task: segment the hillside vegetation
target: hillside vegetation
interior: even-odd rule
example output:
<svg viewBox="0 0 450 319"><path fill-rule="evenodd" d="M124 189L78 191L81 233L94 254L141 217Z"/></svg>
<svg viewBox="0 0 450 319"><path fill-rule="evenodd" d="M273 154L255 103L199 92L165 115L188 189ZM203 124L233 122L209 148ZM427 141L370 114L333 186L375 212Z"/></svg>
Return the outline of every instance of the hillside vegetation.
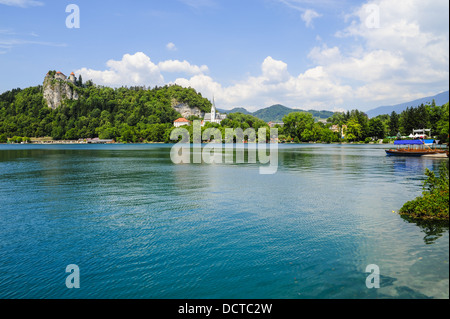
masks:
<svg viewBox="0 0 450 319"><path fill-rule="evenodd" d="M89 81L85 84L78 83L77 89L80 98L76 100L65 100L62 106L54 110L48 107L43 97L42 86L11 90L0 95L0 136L7 137L19 136L34 137L50 136L57 140L62 139L75 139L99 137L103 139L114 139L126 142L135 142L145 140L159 142L168 141L168 135L173 125L173 121L181 116L171 107L174 102L186 103L205 112L209 112L211 108L211 102L203 97L192 88L183 88L179 86L167 86L148 89L140 87L123 88L113 88L97 86Z"/></svg>
<svg viewBox="0 0 450 319"><path fill-rule="evenodd" d="M294 112L300 112L311 113L316 120L323 119L323 120L327 119L332 116L335 112L327 111L321 111L311 110L307 111L296 109L294 109L278 104L269 107L261 109L252 113L248 111L244 108L235 108L229 111L224 110L222 111L229 114L236 113L240 113L254 116L266 122L281 122L284 116Z"/></svg>
<svg viewBox="0 0 450 319"><path fill-rule="evenodd" d="M80 80L70 86L80 97L76 100L65 99L57 109L49 108L43 97L43 86L38 86L8 91L0 95L0 143L21 141L25 137L51 137L56 140L74 140L90 138L113 139L119 142L170 142L170 134L174 128L173 121L182 116L172 107L180 103L188 104L192 108L196 107L206 113L211 111L211 102L192 88L185 88L175 85L151 88L139 87L124 87L115 89L96 85L89 81L83 84ZM280 142L358 142L367 143L383 139L386 144L390 140L411 134L413 129L430 128L433 136L437 136L441 142L447 143L449 134L449 103L439 106L434 101L430 104L408 108L400 114L393 112L389 115L382 115L369 119L365 113L355 109L344 113L335 113L327 111L301 111L278 105L249 114L237 113L228 114L228 118L220 124L206 123L204 129L211 127L219 128L223 133L226 128L255 128L268 127L267 121L283 121L285 125L277 127ZM327 118L327 123L317 122L317 118Z"/></svg>

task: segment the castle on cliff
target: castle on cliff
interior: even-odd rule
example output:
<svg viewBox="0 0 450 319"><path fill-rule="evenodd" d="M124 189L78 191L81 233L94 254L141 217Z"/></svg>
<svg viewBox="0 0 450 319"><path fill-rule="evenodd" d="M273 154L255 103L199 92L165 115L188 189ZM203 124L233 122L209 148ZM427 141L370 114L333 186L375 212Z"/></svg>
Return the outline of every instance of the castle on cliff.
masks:
<svg viewBox="0 0 450 319"><path fill-rule="evenodd" d="M57 71L54 76L55 79L59 79L63 81L67 81L73 83L71 84L75 84L76 82L76 78L74 72L71 72L70 76L67 78L62 72L58 71ZM48 76L50 75L50 71L49 74L48 72L46 76Z"/></svg>
<svg viewBox="0 0 450 319"><path fill-rule="evenodd" d="M49 71L46 75L43 85L43 96L47 103L48 107L55 109L61 106L62 102L65 100L78 100L79 96L76 87L76 83L77 79L73 71L68 77L59 71Z"/></svg>

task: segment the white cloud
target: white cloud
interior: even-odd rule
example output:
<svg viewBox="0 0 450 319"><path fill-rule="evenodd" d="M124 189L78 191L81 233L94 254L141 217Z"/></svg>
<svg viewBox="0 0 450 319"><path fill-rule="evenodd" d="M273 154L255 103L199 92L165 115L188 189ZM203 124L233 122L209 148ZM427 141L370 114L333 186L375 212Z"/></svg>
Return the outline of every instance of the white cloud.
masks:
<svg viewBox="0 0 450 319"><path fill-rule="evenodd" d="M376 80L384 80L393 73L401 71L405 65L405 61L401 56L385 50L376 50L365 52L358 52L358 54L344 56L338 47L328 48L326 45L321 48L317 47L313 48L308 56L312 60L320 65L324 66L330 74L342 79L349 79L364 82L368 82Z"/></svg>
<svg viewBox="0 0 450 319"><path fill-rule="evenodd" d="M43 6L44 4L43 2L34 0L0 0L0 4L4 4L4 5L20 7L25 8L35 6Z"/></svg>
<svg viewBox="0 0 450 319"><path fill-rule="evenodd" d="M192 65L186 61L171 60L163 61L157 64L153 63L147 55L141 52L138 52L133 55L125 54L120 61L110 60L106 63L108 70L98 70L83 68L76 71L77 74L82 74L84 79L91 79L95 84L114 86L129 85L144 85L148 86L161 85L166 84L162 72L179 73L190 75L201 74L208 71L208 67L205 65L200 66Z"/></svg>
<svg viewBox="0 0 450 319"><path fill-rule="evenodd" d="M266 83L284 82L284 81L288 80L289 76L289 74L287 70L287 64L282 61L278 61L269 56L264 61L262 65L262 73Z"/></svg>
<svg viewBox="0 0 450 319"><path fill-rule="evenodd" d="M171 42L167 44L166 47L169 51L176 51L177 49L176 45L173 43Z"/></svg>
<svg viewBox="0 0 450 319"><path fill-rule="evenodd" d="M97 84L114 86L127 85L160 85L164 84L164 79L157 65L153 63L148 56L141 52L137 52L135 55L125 54L121 61L110 60L106 63L108 70L102 71L84 68L77 70L76 73L82 75L84 79L91 79Z"/></svg>
<svg viewBox="0 0 450 319"><path fill-rule="evenodd" d="M317 4L321 5L325 4L319 1L315 2L314 1L294 0L277 0L281 3L282 3L288 7L295 10L300 12L301 14L301 19L305 22L306 26L306 27L310 28L313 27L313 19L321 17L322 15L315 11L316 10L304 8L303 6L298 6L301 5L305 5L303 4L312 5L312 4L319 5Z"/></svg>
<svg viewBox="0 0 450 319"><path fill-rule="evenodd" d="M313 19L317 18L322 16L322 15L311 9L308 9L304 11L304 12L301 16L302 20L305 21L307 27L311 27L313 26L312 23Z"/></svg>
<svg viewBox="0 0 450 319"><path fill-rule="evenodd" d="M9 29L0 29L0 34L7 35L13 35L16 33L13 30Z"/></svg>
<svg viewBox="0 0 450 319"><path fill-rule="evenodd" d="M172 82L186 87L192 87L210 99L214 96L218 106L228 109L239 106L252 110L278 103L291 107L338 110L356 108L364 110L387 103L395 104L448 90L449 80L449 61L448 2L411 0L395 2L388 0L367 1L348 16L348 27L335 34L343 40L337 45L329 46L320 39L318 46L311 49L308 56L312 63L311 67L297 74L291 74L287 63L269 56L261 62L259 74L248 75L240 81L225 85L208 75L209 69L206 65L198 66L185 61L169 60L154 63L143 52L124 56L121 61L109 61L107 70L101 71L86 69L79 70L85 79L92 78L97 84L116 85L160 85L165 83L163 73L181 73L177 79ZM380 9L380 28L368 29L365 20L365 8L366 4L376 4ZM304 3L291 0L291 5Z"/></svg>
<svg viewBox="0 0 450 319"><path fill-rule="evenodd" d="M168 60L166 61L160 62L158 65L159 70L163 72L170 72L174 73L181 72L179 73L193 74L191 75L198 74L208 72L208 67L205 65L200 66L192 65L188 62L186 60L182 61L176 60Z"/></svg>
<svg viewBox="0 0 450 319"><path fill-rule="evenodd" d="M223 86L210 77L202 74L191 77L190 79L182 78L177 79L174 83L186 87L192 87L201 92L203 96L215 96L217 104L225 108L231 108L237 106L244 106L251 110L255 110L262 107L280 103L293 107L308 108L328 109L334 105L342 103L344 99L351 96L351 88L332 80L322 67L310 69L296 77L289 74L287 68L287 64L282 61L275 60L269 56L264 61L261 65L261 75L257 76L249 76L246 80L227 87Z"/></svg>
<svg viewBox="0 0 450 319"><path fill-rule="evenodd" d="M353 87L355 101L366 104L373 101L379 101L400 102L438 93L448 89L449 63L448 1L423 1L417 0L399 1L378 0L365 3L347 16L349 26L344 30L336 32L336 37L341 38L344 43L350 43L346 39L356 39L360 45L348 47L342 46L329 48L325 45L313 48L310 52L309 58L316 63L323 66L330 76L349 84ZM366 23L368 8L379 8L380 26L370 29L370 23Z"/></svg>
<svg viewBox="0 0 450 319"><path fill-rule="evenodd" d="M192 86L210 96L214 95L218 104L224 107L244 106L250 109L258 107L268 106L275 101L292 107L321 108L340 110L354 108L366 109L386 103L394 104L441 92L448 89L449 81L449 62L448 2L412 0L404 1L377 0L364 3L348 16L348 27L335 35L342 38L341 46L328 47L325 43L311 49L308 57L315 65L296 76L289 74L288 65L269 56L262 63L260 76L249 76L241 82L225 87L210 77L202 75L193 77L189 79L181 78L174 82L184 86ZM380 8L380 28L368 28L365 19L367 6L374 4ZM306 3L301 0L279 0L292 8L306 14L306 10L298 6Z"/></svg>
<svg viewBox="0 0 450 319"><path fill-rule="evenodd" d="M55 47L65 47L68 45L64 43L57 43L41 41L35 41L19 39L13 39L9 38L11 39L3 39L5 40L0 39L0 48L5 49L7 49L1 52L4 54L8 52L12 49L17 46L24 45L37 45Z"/></svg>

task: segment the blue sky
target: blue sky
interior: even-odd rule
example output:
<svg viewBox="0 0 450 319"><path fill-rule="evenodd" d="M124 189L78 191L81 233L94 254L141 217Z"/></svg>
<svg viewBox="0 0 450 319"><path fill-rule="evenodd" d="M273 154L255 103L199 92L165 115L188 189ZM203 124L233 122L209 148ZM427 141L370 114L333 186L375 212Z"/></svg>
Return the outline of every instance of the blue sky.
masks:
<svg viewBox="0 0 450 319"><path fill-rule="evenodd" d="M295 108L337 110L357 108L365 111L377 106L395 104L449 90L449 2L445 0L399 0L338 1L326 0L185 0L122 1L0 0L0 92L18 87L22 88L41 84L47 70L59 70L66 74L73 71L98 84L116 87L124 85L142 85L151 86L175 83L195 88L210 100L214 95L217 106L222 108L245 107L252 111L278 103ZM76 4L80 10L80 28L66 28L66 18L70 15L65 11L68 4Z"/></svg>

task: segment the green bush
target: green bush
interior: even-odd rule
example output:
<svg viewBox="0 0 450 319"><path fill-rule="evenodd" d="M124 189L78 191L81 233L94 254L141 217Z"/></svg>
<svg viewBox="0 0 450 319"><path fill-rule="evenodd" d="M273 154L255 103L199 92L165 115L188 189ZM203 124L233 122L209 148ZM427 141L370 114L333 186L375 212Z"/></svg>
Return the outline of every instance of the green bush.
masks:
<svg viewBox="0 0 450 319"><path fill-rule="evenodd" d="M23 139L22 137L14 136L13 137L9 139L10 143L20 143L24 140Z"/></svg>
<svg viewBox="0 0 450 319"><path fill-rule="evenodd" d="M8 139L6 134L1 134L0 137L0 143L7 143Z"/></svg>
<svg viewBox="0 0 450 319"><path fill-rule="evenodd" d="M404 204L404 206L399 210L400 215L408 216L415 219L422 219L445 220L449 220L449 171L446 163L442 163L439 170L439 177L436 177L434 172L427 169L426 170L425 174L427 178L424 183L423 191L423 195L415 199Z"/></svg>

